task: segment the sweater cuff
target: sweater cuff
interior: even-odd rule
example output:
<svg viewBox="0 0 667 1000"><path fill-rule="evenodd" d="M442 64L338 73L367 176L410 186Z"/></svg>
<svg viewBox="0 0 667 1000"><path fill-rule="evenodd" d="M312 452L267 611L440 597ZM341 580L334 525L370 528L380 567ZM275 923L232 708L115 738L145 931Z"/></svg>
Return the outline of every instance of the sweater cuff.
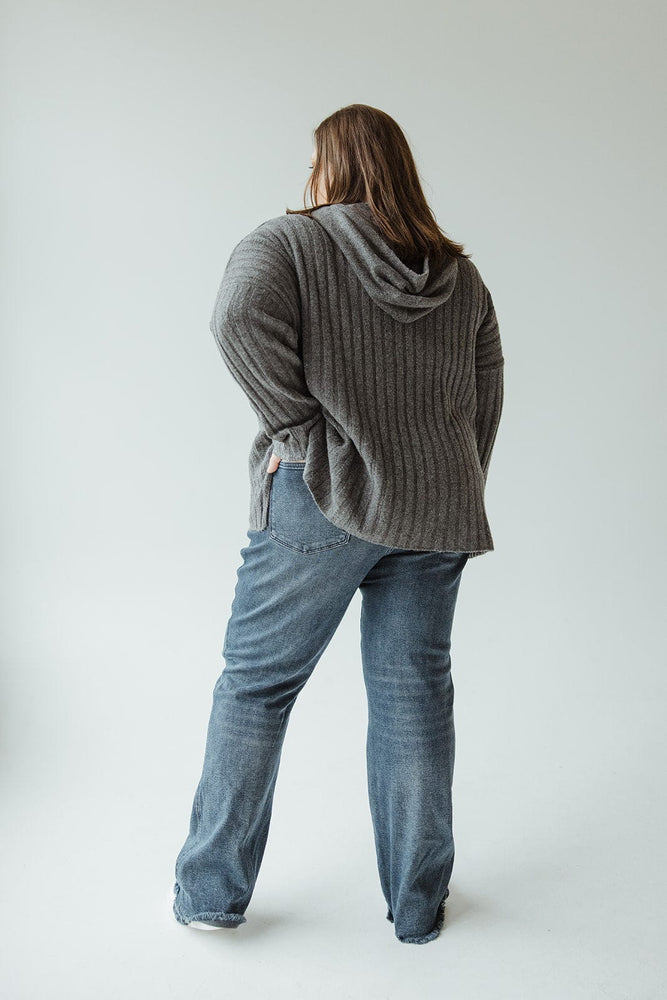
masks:
<svg viewBox="0 0 667 1000"><path fill-rule="evenodd" d="M273 440L272 452L282 460L287 461L306 461L306 456L304 449L299 445L295 444L291 445Z"/></svg>
<svg viewBox="0 0 667 1000"><path fill-rule="evenodd" d="M303 423L280 430L272 439L272 450L281 460L290 461L305 461L307 456L308 444L311 428L324 416L320 410L315 417Z"/></svg>

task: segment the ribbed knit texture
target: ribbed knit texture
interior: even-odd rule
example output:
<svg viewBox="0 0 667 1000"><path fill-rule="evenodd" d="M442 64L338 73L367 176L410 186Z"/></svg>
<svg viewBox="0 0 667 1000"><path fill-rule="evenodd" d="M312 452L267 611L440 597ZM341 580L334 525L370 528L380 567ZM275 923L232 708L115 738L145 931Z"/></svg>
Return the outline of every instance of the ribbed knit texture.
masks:
<svg viewBox="0 0 667 1000"><path fill-rule="evenodd" d="M223 358L257 415L260 426L249 455L250 490L249 529L267 529L272 474L267 471L271 452L290 462L305 460L303 477L322 513L338 527L370 542L408 549L468 552L471 557L495 549L483 499L487 476L502 409L504 361L492 297L471 259L448 260L436 275L425 257L421 271L413 271L400 260L373 221L368 203L360 203L323 206L308 216L282 215L262 223L234 247L223 274L210 325Z"/></svg>

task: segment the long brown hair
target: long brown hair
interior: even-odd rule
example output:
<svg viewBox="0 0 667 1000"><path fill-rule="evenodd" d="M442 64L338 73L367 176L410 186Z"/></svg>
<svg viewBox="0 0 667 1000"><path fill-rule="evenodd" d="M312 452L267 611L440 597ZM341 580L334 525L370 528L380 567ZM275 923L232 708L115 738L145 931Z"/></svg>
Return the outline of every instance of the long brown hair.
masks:
<svg viewBox="0 0 667 1000"><path fill-rule="evenodd" d="M438 225L424 195L413 155L403 131L395 120L379 109L365 104L351 104L340 109L323 120L314 131L315 163L304 193L304 209L286 209L286 213L308 215L319 206L316 199L321 177L327 200L321 204L368 202L375 222L403 260L415 260L426 254L435 267L452 257L469 257L462 245L451 240Z"/></svg>

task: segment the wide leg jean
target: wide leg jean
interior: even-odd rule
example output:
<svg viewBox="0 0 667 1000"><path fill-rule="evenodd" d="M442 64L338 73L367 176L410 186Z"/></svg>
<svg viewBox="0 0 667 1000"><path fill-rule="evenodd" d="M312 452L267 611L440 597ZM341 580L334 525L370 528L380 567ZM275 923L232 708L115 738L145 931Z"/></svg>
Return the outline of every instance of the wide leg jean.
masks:
<svg viewBox="0 0 667 1000"><path fill-rule="evenodd" d="M303 478L303 463L282 461L272 478L267 529L248 531L223 645L224 667L214 687L202 772L194 795L188 835L176 859L173 910L178 923L222 919L232 928L245 922L267 842L275 787L286 728L297 697L332 638L358 587L361 592L361 658L369 708L366 752L368 791L380 883L397 939L407 943L424 943L439 936L455 855L452 816L452 786L455 751L454 700L450 652L453 615L467 553L407 550L366 542L332 524L318 508Z"/></svg>

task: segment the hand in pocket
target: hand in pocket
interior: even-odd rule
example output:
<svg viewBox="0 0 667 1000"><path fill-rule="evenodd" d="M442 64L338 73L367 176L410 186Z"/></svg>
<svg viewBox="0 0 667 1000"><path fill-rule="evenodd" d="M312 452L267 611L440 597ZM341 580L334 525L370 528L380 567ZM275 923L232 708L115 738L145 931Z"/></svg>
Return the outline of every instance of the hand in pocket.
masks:
<svg viewBox="0 0 667 1000"><path fill-rule="evenodd" d="M269 463L268 468L268 473L274 473L278 468L281 462L281 458L276 455L272 452ZM295 460L293 463L287 463L292 465L296 464L301 465L305 465L305 460Z"/></svg>

